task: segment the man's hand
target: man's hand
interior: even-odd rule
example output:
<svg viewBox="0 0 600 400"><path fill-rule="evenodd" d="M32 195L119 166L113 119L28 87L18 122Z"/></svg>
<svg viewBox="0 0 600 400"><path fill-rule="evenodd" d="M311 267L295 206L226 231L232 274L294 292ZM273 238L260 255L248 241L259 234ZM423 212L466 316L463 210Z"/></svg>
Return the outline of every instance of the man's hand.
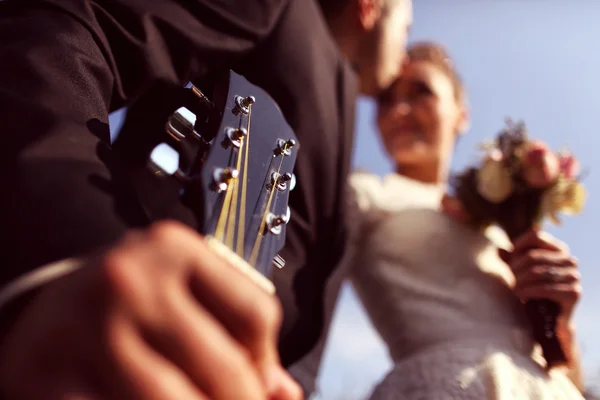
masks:
<svg viewBox="0 0 600 400"><path fill-rule="evenodd" d="M203 239L187 228L174 223L160 223L144 231L130 233L113 248L95 258L77 271L46 286L21 316L2 345L0 356L0 388L6 398L33 399L190 399L301 399L301 390L280 366L276 346L281 314L278 301L236 269L211 252Z"/></svg>

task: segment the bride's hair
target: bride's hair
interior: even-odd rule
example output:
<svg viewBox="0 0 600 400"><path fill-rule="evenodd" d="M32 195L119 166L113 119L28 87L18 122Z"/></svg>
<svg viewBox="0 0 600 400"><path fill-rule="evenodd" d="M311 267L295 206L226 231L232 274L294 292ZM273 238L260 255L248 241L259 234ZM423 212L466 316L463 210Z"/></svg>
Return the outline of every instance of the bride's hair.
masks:
<svg viewBox="0 0 600 400"><path fill-rule="evenodd" d="M451 80L454 90L456 100L461 103L466 103L466 95L464 86L459 74L457 72L453 62L446 49L441 45L434 42L424 41L426 42L418 42L409 46L407 50L407 54L410 61L425 61L433 64L442 70Z"/></svg>

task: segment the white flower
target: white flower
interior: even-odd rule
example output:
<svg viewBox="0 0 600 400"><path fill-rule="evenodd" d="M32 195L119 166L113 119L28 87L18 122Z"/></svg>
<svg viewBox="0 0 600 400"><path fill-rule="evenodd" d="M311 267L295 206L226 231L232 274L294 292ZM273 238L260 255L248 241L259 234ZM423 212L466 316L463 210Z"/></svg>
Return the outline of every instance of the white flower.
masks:
<svg viewBox="0 0 600 400"><path fill-rule="evenodd" d="M480 195L492 203L500 203L510 196L513 191L513 187L512 178L509 172L504 165L503 161L502 154L498 149L494 149L488 154L481 167L477 172L477 189Z"/></svg>

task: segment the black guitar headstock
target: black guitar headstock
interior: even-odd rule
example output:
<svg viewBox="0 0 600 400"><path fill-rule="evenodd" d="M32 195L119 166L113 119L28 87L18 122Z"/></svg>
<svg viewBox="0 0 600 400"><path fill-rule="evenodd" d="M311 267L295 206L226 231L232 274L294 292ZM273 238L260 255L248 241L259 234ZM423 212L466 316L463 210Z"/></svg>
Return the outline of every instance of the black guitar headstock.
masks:
<svg viewBox="0 0 600 400"><path fill-rule="evenodd" d="M165 142L154 148L150 157L152 164L164 174L174 177L183 184L182 200L191 208L195 207L203 234L208 236L224 245L264 275L269 276L273 264L281 268L286 262L277 254L285 242L286 225L291 217L288 202L289 193L295 186L294 167L298 145L297 139L278 107L267 93L250 83L243 77L231 72L226 78L213 87L210 97L193 84L187 86L198 103L194 113L189 107L179 107L169 118L165 126L171 143ZM191 158L195 160L184 168L182 160Z"/></svg>

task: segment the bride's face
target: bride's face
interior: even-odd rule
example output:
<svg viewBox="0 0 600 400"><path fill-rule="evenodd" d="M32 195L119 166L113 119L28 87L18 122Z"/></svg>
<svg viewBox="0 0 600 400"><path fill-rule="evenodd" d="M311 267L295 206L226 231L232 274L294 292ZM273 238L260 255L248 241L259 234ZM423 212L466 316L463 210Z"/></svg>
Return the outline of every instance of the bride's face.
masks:
<svg viewBox="0 0 600 400"><path fill-rule="evenodd" d="M406 64L402 74L379 102L378 125L383 143L388 153L398 166L430 166L435 167L451 158L456 137L465 121L465 109L458 101L452 81L444 71L429 61L416 61Z"/></svg>

